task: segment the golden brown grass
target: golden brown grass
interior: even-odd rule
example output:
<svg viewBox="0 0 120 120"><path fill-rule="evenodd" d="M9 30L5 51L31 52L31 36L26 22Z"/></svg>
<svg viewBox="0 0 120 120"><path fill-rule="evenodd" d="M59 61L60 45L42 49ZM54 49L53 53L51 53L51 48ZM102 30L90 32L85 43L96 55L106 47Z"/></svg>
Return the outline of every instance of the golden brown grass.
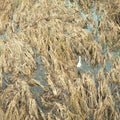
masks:
<svg viewBox="0 0 120 120"><path fill-rule="evenodd" d="M95 1L95 8L98 14L102 17L101 21L97 27L99 30L99 41L94 43L95 31L94 27L91 34L85 31L84 27L88 21L96 27L95 21L91 20L90 7L92 0L71 0L72 7L68 6L64 1L52 0L51 1L47 0L1 0L0 3L0 120L120 120L120 102L120 68L119 55L116 59L112 55L113 52L120 51L120 47L119 30L120 30L119 21L120 4L119 0ZM96 86L93 74L87 71L82 72L80 77L76 71L77 59L78 55L83 55L86 63L91 64L93 70L96 65L100 64L104 67L101 68L96 76L98 87L97 89ZM46 74L47 84L46 86L36 79L33 76L38 68L38 64L36 61L36 56L41 56L43 65L46 69ZM106 60L111 60L113 64L110 71L105 70ZM102 50L105 42L107 46L106 55L103 57ZM80 14L83 10L87 13L87 18L83 19ZM36 88L37 90L37 94L33 93ZM78 7L75 3L79 5ZM33 50L36 49L36 52Z"/></svg>

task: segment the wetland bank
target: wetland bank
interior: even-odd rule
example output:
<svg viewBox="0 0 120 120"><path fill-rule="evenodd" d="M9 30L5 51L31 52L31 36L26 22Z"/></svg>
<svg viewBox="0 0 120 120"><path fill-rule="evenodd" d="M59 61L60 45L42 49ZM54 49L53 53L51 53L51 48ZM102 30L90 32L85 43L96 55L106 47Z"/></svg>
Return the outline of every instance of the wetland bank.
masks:
<svg viewBox="0 0 120 120"><path fill-rule="evenodd" d="M120 52L120 1L118 0L77 0L0 0L0 120L119 120L120 118ZM77 66L79 56L81 56L81 61L80 70Z"/></svg>

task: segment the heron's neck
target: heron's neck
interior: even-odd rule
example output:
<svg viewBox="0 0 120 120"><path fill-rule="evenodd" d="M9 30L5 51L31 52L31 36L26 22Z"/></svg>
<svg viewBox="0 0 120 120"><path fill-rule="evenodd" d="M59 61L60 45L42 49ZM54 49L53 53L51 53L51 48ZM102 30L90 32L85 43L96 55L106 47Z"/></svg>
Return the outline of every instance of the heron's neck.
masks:
<svg viewBox="0 0 120 120"><path fill-rule="evenodd" d="M81 62L81 56L79 56L79 62Z"/></svg>

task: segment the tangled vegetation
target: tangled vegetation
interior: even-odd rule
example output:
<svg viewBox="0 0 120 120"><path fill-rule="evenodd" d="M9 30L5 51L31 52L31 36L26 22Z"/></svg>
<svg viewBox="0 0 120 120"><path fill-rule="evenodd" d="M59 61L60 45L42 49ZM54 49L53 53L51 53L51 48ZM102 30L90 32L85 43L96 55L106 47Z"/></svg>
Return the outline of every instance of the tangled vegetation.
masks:
<svg viewBox="0 0 120 120"><path fill-rule="evenodd" d="M69 0L0 0L0 120L119 120L120 118L120 52L120 0L93 0ZM79 69L77 68L78 56L82 56L82 67Z"/></svg>

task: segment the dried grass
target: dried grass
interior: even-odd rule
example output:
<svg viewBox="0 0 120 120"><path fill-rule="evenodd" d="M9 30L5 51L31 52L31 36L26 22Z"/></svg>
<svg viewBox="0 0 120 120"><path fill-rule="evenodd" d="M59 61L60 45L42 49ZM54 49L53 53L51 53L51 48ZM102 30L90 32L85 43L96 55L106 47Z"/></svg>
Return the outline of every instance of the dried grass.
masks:
<svg viewBox="0 0 120 120"><path fill-rule="evenodd" d="M0 120L72 120L116 120L120 119L120 95L119 91L120 87L120 70L119 55L117 59L111 56L112 52L120 51L119 29L120 31L119 20L120 5L119 0L95 1L95 9L102 19L97 27L96 22L91 20L90 5L93 4L91 0L71 0L71 7L63 1L53 0L24 0L1 0L0 3L0 116ZM76 71L77 57L80 55L84 56L85 62L91 65L92 69L99 64L103 66L96 75L97 82L98 86L96 87L94 76L91 72L83 71L80 77ZM41 56L42 62L46 69L47 86L43 84L35 78L33 76L38 68L38 64L36 61L36 56ZM98 43L93 40L96 34L94 28L91 34L85 31L84 27L88 21L99 29L99 39ZM112 68L109 72L105 70L106 60L109 60L113 62ZM83 19L79 14L84 10L86 13L87 18ZM103 57L103 49L105 43L107 44L106 53ZM37 90L37 94L33 93L36 88Z"/></svg>

